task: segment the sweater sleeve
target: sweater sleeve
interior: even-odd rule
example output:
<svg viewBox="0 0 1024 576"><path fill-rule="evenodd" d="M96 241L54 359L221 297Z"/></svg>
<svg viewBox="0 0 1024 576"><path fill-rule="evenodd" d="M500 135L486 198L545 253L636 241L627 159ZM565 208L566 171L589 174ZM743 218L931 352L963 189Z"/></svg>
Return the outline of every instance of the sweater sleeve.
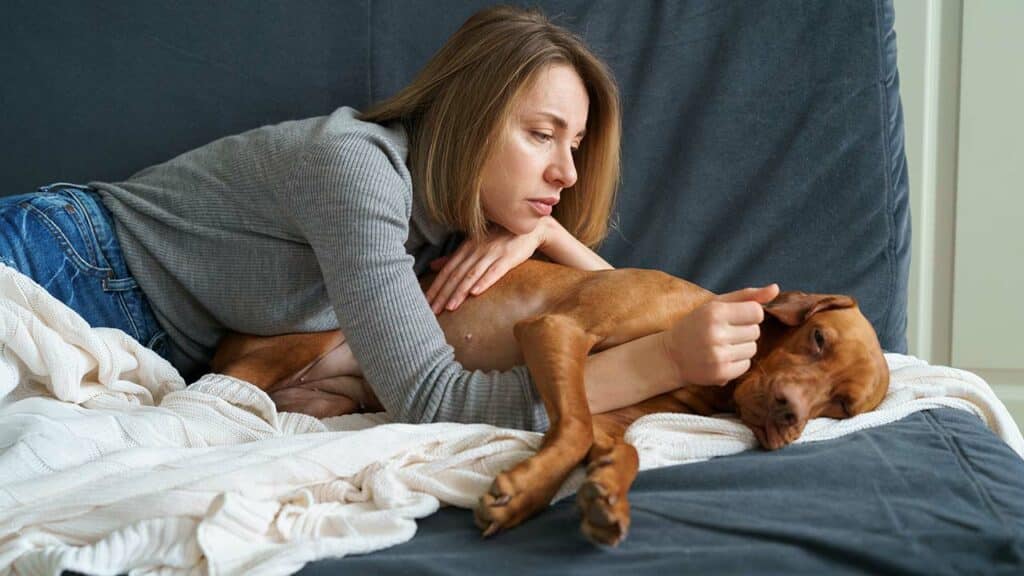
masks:
<svg viewBox="0 0 1024 576"><path fill-rule="evenodd" d="M296 171L292 191L281 198L315 252L338 323L374 392L394 421L417 423L445 421L486 423L506 427L544 431L548 425L547 414L524 365L505 371L467 371L457 362L413 272L414 259L405 250L412 204L411 183L402 158L384 141L367 134L351 133L325 140L312 148Z"/></svg>

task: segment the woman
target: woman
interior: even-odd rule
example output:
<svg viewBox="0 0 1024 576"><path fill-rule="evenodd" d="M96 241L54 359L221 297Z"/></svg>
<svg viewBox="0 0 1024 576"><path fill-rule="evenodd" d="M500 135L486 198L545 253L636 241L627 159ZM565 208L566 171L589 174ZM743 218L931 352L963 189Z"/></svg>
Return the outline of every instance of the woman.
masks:
<svg viewBox="0 0 1024 576"><path fill-rule="evenodd" d="M604 237L618 179L619 111L616 88L607 69L577 38L533 12L501 7L479 12L461 27L407 88L363 114L344 107L327 116L278 124L227 137L137 173L125 182L55 185L0 201L0 259L34 279L96 326L118 327L169 358L188 380L201 374L226 330L262 335L341 329L374 392L395 420L480 422L541 430L548 426L544 409L523 366L504 373L467 372L455 361L434 316L484 289L537 250L556 262L589 270L611 267L590 249ZM626 405L686 383L719 384L745 370L754 352L761 307L775 292L775 287L732 293L690 315L662 339L644 339L592 356L585 372L592 410L600 411ZM468 239L440 266L439 279L424 300L417 279L460 231Z"/></svg>

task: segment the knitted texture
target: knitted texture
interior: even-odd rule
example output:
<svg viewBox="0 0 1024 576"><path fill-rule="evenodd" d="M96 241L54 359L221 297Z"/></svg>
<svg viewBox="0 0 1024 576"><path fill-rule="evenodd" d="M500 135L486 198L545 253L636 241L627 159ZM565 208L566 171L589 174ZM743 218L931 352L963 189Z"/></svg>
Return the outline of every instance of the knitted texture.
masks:
<svg viewBox="0 0 1024 576"><path fill-rule="evenodd" d="M549 422L525 366L505 372L470 372L461 368L420 288L416 272L425 270L450 235L448 230L430 219L414 194L406 163L407 139L401 126L386 127L357 120L356 111L344 107L330 115L268 126L221 139L144 170L121 183L93 182L112 214L128 266L146 294L173 345L172 361L189 381L202 374L226 330L265 336L342 328L368 382L393 419L406 422L478 422L524 429L545 430Z"/></svg>

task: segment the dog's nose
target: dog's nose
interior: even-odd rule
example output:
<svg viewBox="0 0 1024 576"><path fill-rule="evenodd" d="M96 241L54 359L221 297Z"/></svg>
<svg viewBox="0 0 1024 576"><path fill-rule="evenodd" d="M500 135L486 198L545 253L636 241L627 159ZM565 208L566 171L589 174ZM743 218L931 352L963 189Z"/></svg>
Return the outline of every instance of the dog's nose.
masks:
<svg viewBox="0 0 1024 576"><path fill-rule="evenodd" d="M772 410L773 418L779 425L789 427L797 424L801 421L802 403L797 395L791 388L783 388L776 393L774 403Z"/></svg>
<svg viewBox="0 0 1024 576"><path fill-rule="evenodd" d="M797 420L796 414L793 411L788 399L784 396L777 396L775 400L774 413L775 420L779 423L787 426L791 426L795 424Z"/></svg>

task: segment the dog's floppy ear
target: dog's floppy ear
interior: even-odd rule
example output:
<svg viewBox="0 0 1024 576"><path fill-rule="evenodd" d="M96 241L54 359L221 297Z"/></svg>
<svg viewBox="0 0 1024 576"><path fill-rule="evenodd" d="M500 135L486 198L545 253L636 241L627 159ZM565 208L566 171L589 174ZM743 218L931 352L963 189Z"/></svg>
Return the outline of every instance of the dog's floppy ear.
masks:
<svg viewBox="0 0 1024 576"><path fill-rule="evenodd" d="M799 291L783 291L774 300L764 305L765 312L788 326L797 326L803 323L815 313L827 310L849 308L857 306L855 298L844 295L822 294L811 294Z"/></svg>

